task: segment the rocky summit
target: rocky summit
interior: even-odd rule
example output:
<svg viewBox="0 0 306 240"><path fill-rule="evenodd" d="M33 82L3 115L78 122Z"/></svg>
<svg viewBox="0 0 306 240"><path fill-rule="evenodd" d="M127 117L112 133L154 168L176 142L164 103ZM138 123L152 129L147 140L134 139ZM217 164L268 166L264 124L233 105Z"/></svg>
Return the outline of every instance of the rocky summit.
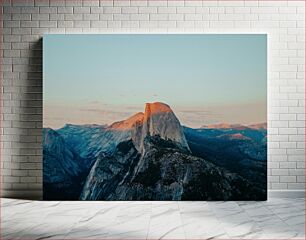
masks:
<svg viewBox="0 0 306 240"><path fill-rule="evenodd" d="M262 200L266 199L266 130L262 127L258 128L235 125L224 128L225 124L195 129L181 126L180 122L170 107L163 102L146 103L144 113L138 113L125 120L113 123L109 126L101 125L67 125L60 130L44 129L44 187L54 195L65 199L96 200ZM66 189L72 188L63 197L60 192L64 185ZM45 194L44 199L50 199L50 194Z"/></svg>
<svg viewBox="0 0 306 240"><path fill-rule="evenodd" d="M182 127L178 119L168 105L160 102L156 102L154 103L147 103L145 107L145 112L141 124L136 125L134 133L133 138L132 138L136 147L140 152L144 152L144 139L149 136L158 136L164 140L169 140L175 143L177 146L187 150L189 149L186 139L184 135Z"/></svg>

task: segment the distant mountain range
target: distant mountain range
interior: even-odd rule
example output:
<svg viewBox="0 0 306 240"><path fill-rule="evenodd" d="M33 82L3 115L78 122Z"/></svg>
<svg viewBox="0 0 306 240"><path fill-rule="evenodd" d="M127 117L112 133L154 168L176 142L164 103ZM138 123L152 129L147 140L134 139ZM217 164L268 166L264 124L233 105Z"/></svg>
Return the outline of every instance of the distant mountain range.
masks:
<svg viewBox="0 0 306 240"><path fill-rule="evenodd" d="M180 122L168 104L157 102L146 104L144 113L138 113L127 119L110 125L74 125L68 124L57 131L46 127L43 132L44 186L44 199L114 200L266 200L266 186L267 148L266 143L267 129L264 123L248 126L223 124L211 125L196 129L181 126Z"/></svg>
<svg viewBox="0 0 306 240"><path fill-rule="evenodd" d="M248 125L236 124L221 123L217 124L207 125L202 126L202 128L209 129L254 129L261 130L259 129L266 130L267 130L267 123L261 123Z"/></svg>

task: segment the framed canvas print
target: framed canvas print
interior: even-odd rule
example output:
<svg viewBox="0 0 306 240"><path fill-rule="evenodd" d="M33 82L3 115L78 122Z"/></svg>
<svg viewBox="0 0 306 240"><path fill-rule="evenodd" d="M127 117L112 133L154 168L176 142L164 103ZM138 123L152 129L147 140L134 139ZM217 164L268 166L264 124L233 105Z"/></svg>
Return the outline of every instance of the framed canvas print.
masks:
<svg viewBox="0 0 306 240"><path fill-rule="evenodd" d="M43 45L43 199L65 200L266 200L267 196L267 35L263 34L133 34L61 35L44 35Z"/></svg>

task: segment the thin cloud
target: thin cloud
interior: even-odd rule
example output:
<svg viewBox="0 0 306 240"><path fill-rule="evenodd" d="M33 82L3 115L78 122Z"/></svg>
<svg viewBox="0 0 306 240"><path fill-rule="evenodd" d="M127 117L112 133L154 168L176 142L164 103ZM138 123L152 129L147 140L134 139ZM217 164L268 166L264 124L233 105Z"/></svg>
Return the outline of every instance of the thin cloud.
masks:
<svg viewBox="0 0 306 240"><path fill-rule="evenodd" d="M130 114L134 114L133 113L129 111L127 112L118 111L108 110L97 109L89 108L81 108L83 109L79 109L79 111L88 112L92 112L101 114L105 115L109 114L114 115L118 115L125 116Z"/></svg>

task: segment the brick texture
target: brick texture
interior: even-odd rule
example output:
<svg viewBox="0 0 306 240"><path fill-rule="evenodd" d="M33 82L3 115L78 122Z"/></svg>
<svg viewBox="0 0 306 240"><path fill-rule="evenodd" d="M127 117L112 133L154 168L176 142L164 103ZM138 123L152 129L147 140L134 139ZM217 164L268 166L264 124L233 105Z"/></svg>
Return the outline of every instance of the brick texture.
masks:
<svg viewBox="0 0 306 240"><path fill-rule="evenodd" d="M124 32L157 32L236 33L268 33L268 134L268 188L272 190L305 190L304 170L305 166L305 22L305 7L303 1L238 1L160 0L99 0L3 0L2 5L3 31L1 52L2 56L1 121L1 158L2 196L28 196L35 193L39 197L42 192L42 150L41 146L42 110L42 39L43 33L95 33Z"/></svg>

